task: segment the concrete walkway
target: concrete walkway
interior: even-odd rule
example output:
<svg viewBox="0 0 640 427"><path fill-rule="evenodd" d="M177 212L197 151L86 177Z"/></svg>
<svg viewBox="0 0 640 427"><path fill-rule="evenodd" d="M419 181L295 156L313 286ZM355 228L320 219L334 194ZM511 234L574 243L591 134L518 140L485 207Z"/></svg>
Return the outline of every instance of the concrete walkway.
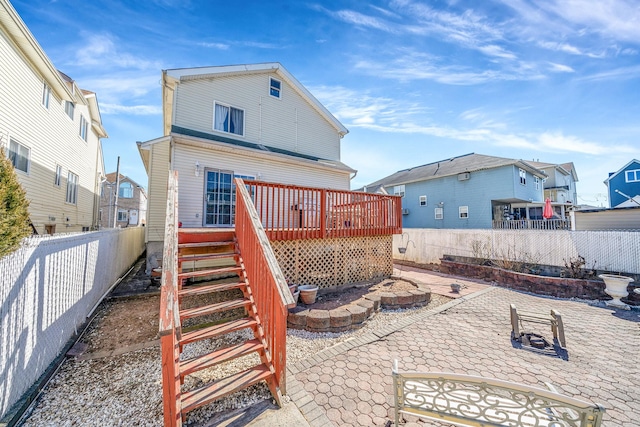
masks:
<svg viewBox="0 0 640 427"><path fill-rule="evenodd" d="M393 402L391 370L393 360L398 358L400 370L443 371L490 377L540 387L546 382L553 384L560 393L602 404L606 409L603 425L607 427L638 427L640 422L640 318L637 311L620 311L579 302L533 296L464 279L463 283L470 284L457 299L428 312L403 319L385 328L326 350L288 367L288 394L311 426L385 426L393 417ZM563 314L568 352L550 355L528 350L513 344L510 338L509 306L512 302L522 309L543 313L556 309ZM432 291L451 296L448 285L454 278L403 266L403 274L432 285ZM552 340L551 332L540 325L532 325L531 330ZM413 417L407 417L407 426L436 425Z"/></svg>

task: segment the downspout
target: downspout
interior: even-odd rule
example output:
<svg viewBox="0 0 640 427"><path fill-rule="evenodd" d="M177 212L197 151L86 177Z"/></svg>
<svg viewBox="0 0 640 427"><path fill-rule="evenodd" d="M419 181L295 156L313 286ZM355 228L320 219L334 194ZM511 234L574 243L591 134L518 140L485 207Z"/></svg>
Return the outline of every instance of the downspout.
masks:
<svg viewBox="0 0 640 427"><path fill-rule="evenodd" d="M295 113L295 152L298 152L298 112L297 108L294 109Z"/></svg>
<svg viewBox="0 0 640 427"><path fill-rule="evenodd" d="M259 107L259 144L262 144L262 108L263 98L264 97L260 96Z"/></svg>

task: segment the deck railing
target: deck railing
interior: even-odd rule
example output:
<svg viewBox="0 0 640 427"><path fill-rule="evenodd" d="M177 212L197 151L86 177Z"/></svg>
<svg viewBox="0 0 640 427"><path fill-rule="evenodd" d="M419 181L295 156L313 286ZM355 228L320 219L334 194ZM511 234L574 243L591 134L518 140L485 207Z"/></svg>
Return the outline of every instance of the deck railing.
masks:
<svg viewBox="0 0 640 427"><path fill-rule="evenodd" d="M244 181L262 224L270 240L289 240L323 238L388 235L402 233L401 197L396 196L298 186L252 181Z"/></svg>
<svg viewBox="0 0 640 427"><path fill-rule="evenodd" d="M166 219L162 268L161 291L159 325L159 333L161 341L162 365L162 379L164 426L182 426L182 416L178 397L180 396L180 381L178 364L180 355L179 344L181 337L181 329L178 300L178 189L177 172L173 171L169 175L167 197Z"/></svg>
<svg viewBox="0 0 640 427"><path fill-rule="evenodd" d="M544 220L494 220L492 227L494 229L523 229L546 230L554 230L558 229L571 230L571 221L568 219L546 219Z"/></svg>
<svg viewBox="0 0 640 427"><path fill-rule="evenodd" d="M275 371L275 379L280 389L285 395L286 349L286 332L288 308L294 306L295 302L273 252L269 241L248 191L241 179L235 178L237 191L236 197L235 229L239 247L244 263L244 267L254 299L267 344L267 350Z"/></svg>

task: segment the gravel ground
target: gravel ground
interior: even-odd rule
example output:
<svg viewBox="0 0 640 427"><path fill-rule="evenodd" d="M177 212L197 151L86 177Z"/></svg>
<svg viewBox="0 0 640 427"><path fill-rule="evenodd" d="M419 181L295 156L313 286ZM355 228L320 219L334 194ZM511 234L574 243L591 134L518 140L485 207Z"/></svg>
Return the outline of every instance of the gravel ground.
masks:
<svg viewBox="0 0 640 427"><path fill-rule="evenodd" d="M38 403L24 423L24 427L57 426L162 426L162 408L160 351L157 344L151 347L119 355L87 360L68 359L54 377L39 399ZM432 294L431 302L426 306L418 309L382 310L370 319L358 330L339 333L315 333L299 330L288 330L287 335L287 361L292 363L339 343L362 335L398 319L428 310L450 301L448 297ZM199 426L218 413L247 406L271 397L267 385L261 383L189 413L186 426ZM213 379L225 376L235 371L248 368L260 362L257 355L252 355L188 376L182 390L194 388ZM241 331L216 340L206 340L185 346L182 357L187 358L251 338L250 331Z"/></svg>

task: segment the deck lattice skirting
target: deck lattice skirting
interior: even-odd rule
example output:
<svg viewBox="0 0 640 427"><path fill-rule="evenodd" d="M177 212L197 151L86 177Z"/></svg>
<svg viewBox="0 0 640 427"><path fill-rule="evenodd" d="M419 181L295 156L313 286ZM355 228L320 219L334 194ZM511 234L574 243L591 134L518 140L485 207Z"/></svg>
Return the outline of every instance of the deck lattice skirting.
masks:
<svg viewBox="0 0 640 427"><path fill-rule="evenodd" d="M393 274L392 245L392 235L386 236L370 236L282 241L272 241L271 244L281 269L288 281L298 284L305 284L316 285L321 289L325 289L346 284L362 282L377 278L389 277Z"/></svg>

